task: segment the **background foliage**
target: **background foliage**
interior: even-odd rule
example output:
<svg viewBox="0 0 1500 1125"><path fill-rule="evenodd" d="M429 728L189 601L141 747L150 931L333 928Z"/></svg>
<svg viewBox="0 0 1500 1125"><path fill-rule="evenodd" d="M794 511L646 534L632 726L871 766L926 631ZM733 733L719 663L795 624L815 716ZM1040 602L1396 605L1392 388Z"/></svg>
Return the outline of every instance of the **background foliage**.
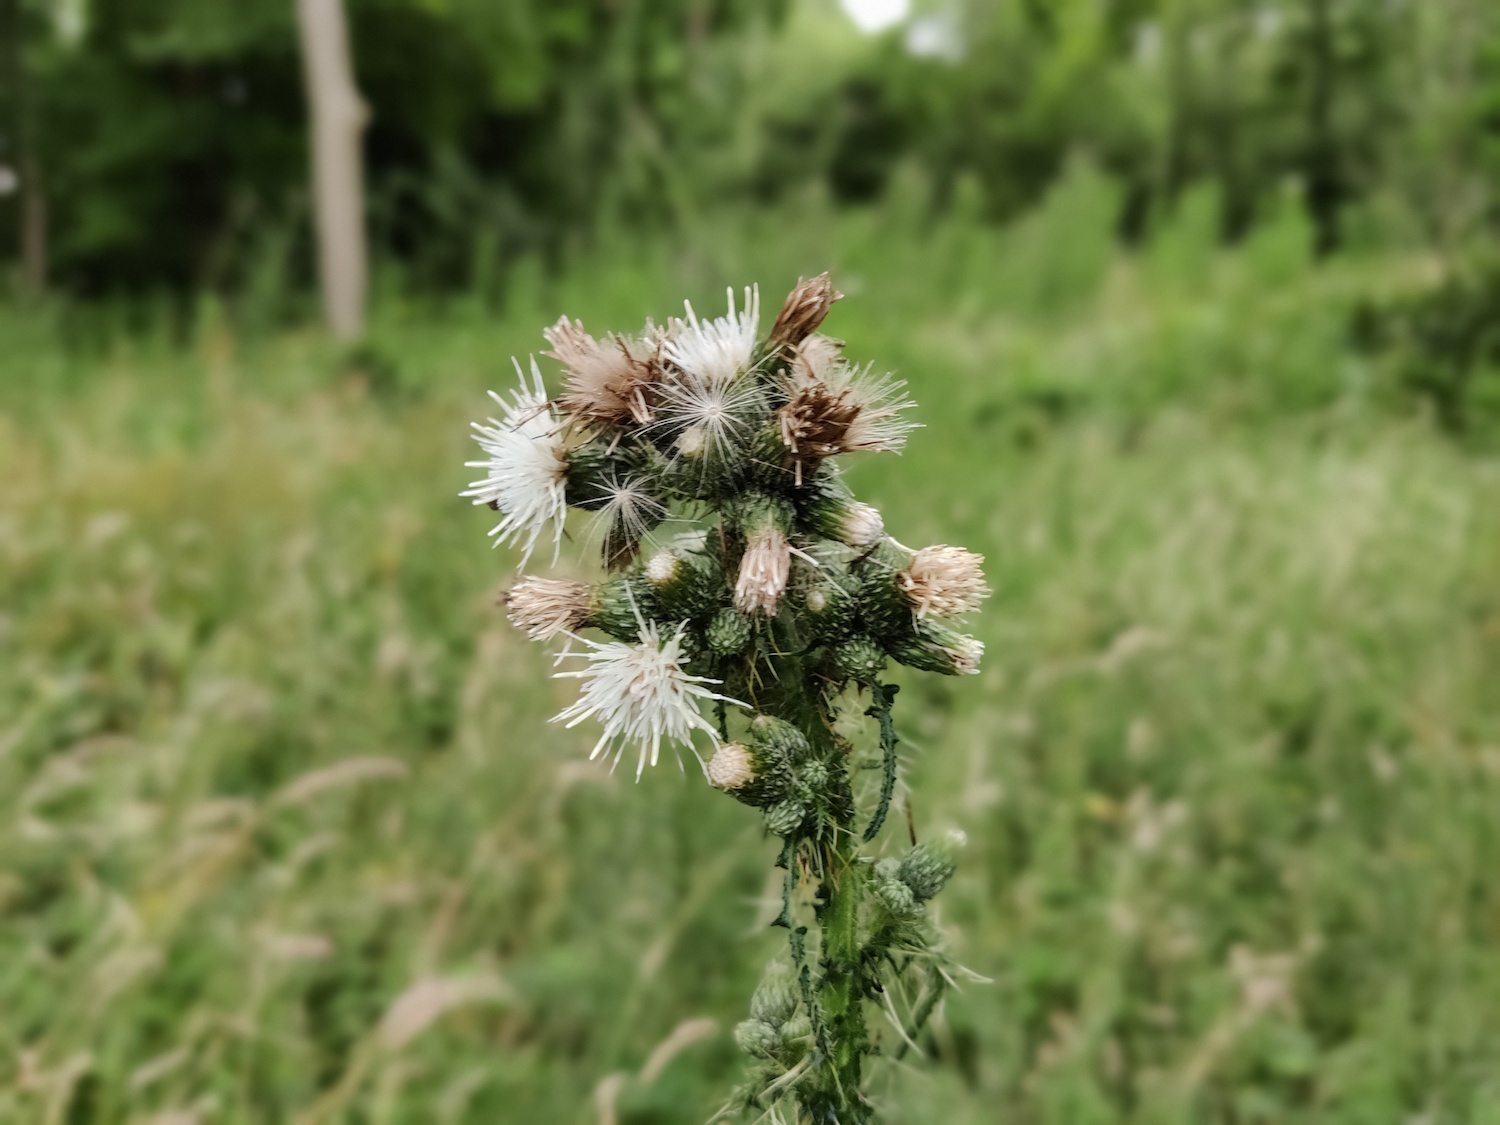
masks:
<svg viewBox="0 0 1500 1125"><path fill-rule="evenodd" d="M350 1L368 99L377 278L369 341L351 352L310 328L302 114L289 14L277 4L26 4L27 57L53 214L54 295L0 304L0 1121L205 1125L220 1122L704 1122L739 1073L729 1033L778 937L764 927L779 905L756 815L666 767L634 786L583 761L593 738L546 723L569 695L493 604L517 560L487 547L485 516L460 502L469 420L563 311L600 330L719 303L724 284L758 280L768 295L829 267L845 292L827 327L910 382L922 423L904 457L857 465L853 482L905 543L958 541L988 554L985 674L956 684L913 676L902 695L910 825L924 837L956 825L972 840L941 918L957 957L993 983L967 985L876 1093L890 1122L1500 1122L1500 844L1493 813L1500 795L1500 520L1491 198L1497 117L1495 13L1484 3L1043 2L919 8L905 26L868 38L816 3L765 18L759 6Z"/></svg>

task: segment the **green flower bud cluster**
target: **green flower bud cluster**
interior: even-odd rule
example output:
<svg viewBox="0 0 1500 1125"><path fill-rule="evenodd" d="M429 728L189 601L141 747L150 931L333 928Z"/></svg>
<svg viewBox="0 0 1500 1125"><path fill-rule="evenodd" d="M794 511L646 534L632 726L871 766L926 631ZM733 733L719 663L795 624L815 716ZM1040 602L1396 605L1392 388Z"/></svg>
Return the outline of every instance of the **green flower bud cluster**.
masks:
<svg viewBox="0 0 1500 1125"><path fill-rule="evenodd" d="M757 1059L778 1063L783 1067L795 1064L807 1051L811 1043L811 1025L805 1014L801 1013L801 998L792 968L783 962L775 961L770 964L751 1001L750 1018L737 1024L734 1034L740 1048Z"/></svg>

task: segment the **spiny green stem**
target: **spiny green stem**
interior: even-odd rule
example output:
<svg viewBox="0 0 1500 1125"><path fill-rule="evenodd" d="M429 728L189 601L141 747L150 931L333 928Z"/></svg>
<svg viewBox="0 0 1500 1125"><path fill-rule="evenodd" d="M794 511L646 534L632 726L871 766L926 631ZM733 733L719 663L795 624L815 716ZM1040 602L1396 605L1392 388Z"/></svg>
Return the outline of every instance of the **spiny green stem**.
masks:
<svg viewBox="0 0 1500 1125"><path fill-rule="evenodd" d="M900 687L896 685L884 685L877 682L871 684L872 704L864 714L878 719L880 734L880 743L883 754L883 774L881 794L877 806L863 835L864 842L872 841L881 829L888 813L897 778L898 760L896 750L897 740L892 713L893 700Z"/></svg>

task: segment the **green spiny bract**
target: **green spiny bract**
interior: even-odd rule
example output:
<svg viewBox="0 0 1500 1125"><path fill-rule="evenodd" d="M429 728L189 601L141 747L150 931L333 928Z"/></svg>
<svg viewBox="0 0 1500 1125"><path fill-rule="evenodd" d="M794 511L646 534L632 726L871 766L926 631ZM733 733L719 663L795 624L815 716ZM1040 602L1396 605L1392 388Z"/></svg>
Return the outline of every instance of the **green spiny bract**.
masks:
<svg viewBox="0 0 1500 1125"><path fill-rule="evenodd" d="M897 872L900 880L908 886L917 900L924 902L933 898L941 891L956 870L958 850L963 846L963 837L957 833L946 837L917 844L901 858Z"/></svg>
<svg viewBox="0 0 1500 1125"><path fill-rule="evenodd" d="M579 698L558 716L570 726L592 716L605 728L593 752L617 760L628 746L639 753L637 775L662 749L707 739L715 748L704 767L709 783L761 813L767 830L778 837L791 970L767 976L735 1038L755 1059L746 1099L795 1097L799 1119L859 1125L871 1119L861 1074L872 1049L863 1006L903 975L940 983L944 966L923 935L924 905L952 872L951 858L933 846L873 864L860 850L884 825L898 778L892 687L879 682L888 656L939 673L974 671L982 647L946 623L970 613L986 593L977 555L947 545L913 552L886 537L881 513L856 499L834 462L844 453L899 450L911 428L902 386L845 360L842 344L816 331L837 296L826 275L797 286L766 339L758 340L758 293L717 319L687 315L634 336L596 339L566 317L547 330L548 355L565 366L561 393L549 394L536 363L502 407L504 417L476 427L486 475L464 494L503 513L494 538L531 554L545 533L559 543L569 507L589 514L608 577L596 584L531 576L510 591L505 601L512 620L535 640L567 635L586 667L558 673L580 681ZM877 718L882 774L856 794L855 748L834 726L845 706ZM930 1005L894 1014L908 1039L932 1010ZM615 639L601 643L581 634L591 627ZM803 879L816 884L814 895L793 893ZM921 947L924 959L891 955Z"/></svg>

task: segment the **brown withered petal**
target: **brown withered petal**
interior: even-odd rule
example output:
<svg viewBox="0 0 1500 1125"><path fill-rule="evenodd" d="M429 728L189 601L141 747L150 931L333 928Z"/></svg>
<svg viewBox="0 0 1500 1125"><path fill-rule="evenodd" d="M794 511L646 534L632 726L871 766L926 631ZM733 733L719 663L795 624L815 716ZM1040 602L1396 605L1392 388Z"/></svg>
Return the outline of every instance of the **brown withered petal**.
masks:
<svg viewBox="0 0 1500 1125"><path fill-rule="evenodd" d="M810 280L801 280L787 297L771 330L768 342L772 349L795 347L815 331L826 317L833 303L844 296L833 288L829 274L826 272Z"/></svg>
<svg viewBox="0 0 1500 1125"><path fill-rule="evenodd" d="M609 425L644 424L652 420L653 385L658 372L659 339L631 340L616 335L600 342L586 332L581 323L562 318L543 333L552 350L544 354L561 362L567 370L566 389L557 402L564 411L586 422Z"/></svg>

